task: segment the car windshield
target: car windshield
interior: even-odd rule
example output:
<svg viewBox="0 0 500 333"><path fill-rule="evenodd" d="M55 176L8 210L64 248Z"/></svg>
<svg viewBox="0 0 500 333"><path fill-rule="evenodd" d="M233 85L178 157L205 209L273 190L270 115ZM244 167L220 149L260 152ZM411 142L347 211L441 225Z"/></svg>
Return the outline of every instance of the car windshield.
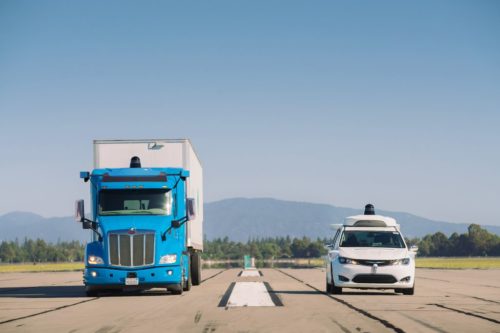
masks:
<svg viewBox="0 0 500 333"><path fill-rule="evenodd" d="M340 244L340 247L366 247L389 248L404 248L405 246L404 242L399 232L395 231L360 231L348 230L343 233Z"/></svg>
<svg viewBox="0 0 500 333"><path fill-rule="evenodd" d="M114 215L170 215L172 208L172 198L171 191L166 189L139 189L137 190L102 190L99 194L99 215L103 216Z"/></svg>

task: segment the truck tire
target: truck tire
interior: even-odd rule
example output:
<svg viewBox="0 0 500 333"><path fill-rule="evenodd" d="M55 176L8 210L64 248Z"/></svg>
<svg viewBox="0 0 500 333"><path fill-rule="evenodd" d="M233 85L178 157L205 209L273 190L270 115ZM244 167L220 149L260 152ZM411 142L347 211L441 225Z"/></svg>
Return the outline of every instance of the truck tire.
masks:
<svg viewBox="0 0 500 333"><path fill-rule="evenodd" d="M85 288L85 293L87 297L94 297L98 296L98 292L99 292L97 289L87 286Z"/></svg>
<svg viewBox="0 0 500 333"><path fill-rule="evenodd" d="M168 288L167 290L171 292L174 295L181 295L183 292L183 288L182 283L180 284L174 285Z"/></svg>
<svg viewBox="0 0 500 333"><path fill-rule="evenodd" d="M183 290L185 291L189 291L191 289L192 283L192 274L190 273L188 274L188 278L184 283Z"/></svg>
<svg viewBox="0 0 500 333"><path fill-rule="evenodd" d="M193 285L195 286L200 285L201 281L201 258L199 252L195 252L191 254L190 267L192 268L190 269L192 284Z"/></svg>

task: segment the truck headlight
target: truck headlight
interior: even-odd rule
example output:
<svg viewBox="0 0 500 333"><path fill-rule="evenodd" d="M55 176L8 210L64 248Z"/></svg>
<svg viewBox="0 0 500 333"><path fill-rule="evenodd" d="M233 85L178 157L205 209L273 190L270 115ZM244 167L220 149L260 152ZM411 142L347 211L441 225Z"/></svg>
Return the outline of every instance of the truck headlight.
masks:
<svg viewBox="0 0 500 333"><path fill-rule="evenodd" d="M98 256L97 256L92 255L88 256L88 261L87 259L88 264L93 265L103 264L104 263L102 258Z"/></svg>
<svg viewBox="0 0 500 333"><path fill-rule="evenodd" d="M339 262L342 264L350 264L357 265L358 263L357 261L352 259L343 257L339 257Z"/></svg>
<svg viewBox="0 0 500 333"><path fill-rule="evenodd" d="M393 261L393 265L409 265L410 262L410 258L408 257L406 258L395 260Z"/></svg>
<svg viewBox="0 0 500 333"><path fill-rule="evenodd" d="M162 256L159 263L162 264L171 264L176 262L177 260L177 255L175 254L168 254L163 256Z"/></svg>

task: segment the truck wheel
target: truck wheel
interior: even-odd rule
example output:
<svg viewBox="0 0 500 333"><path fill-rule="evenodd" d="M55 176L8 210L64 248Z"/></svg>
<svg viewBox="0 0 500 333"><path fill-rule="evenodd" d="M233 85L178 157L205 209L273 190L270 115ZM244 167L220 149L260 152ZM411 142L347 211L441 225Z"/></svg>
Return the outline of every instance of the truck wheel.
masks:
<svg viewBox="0 0 500 333"><path fill-rule="evenodd" d="M98 296L98 292L99 292L97 289L87 286L85 288L85 293L87 297L94 297Z"/></svg>
<svg viewBox="0 0 500 333"><path fill-rule="evenodd" d="M183 288L182 284L178 284L173 286L172 286L167 289L169 291L174 295L181 295L183 292Z"/></svg>
<svg viewBox="0 0 500 333"><path fill-rule="evenodd" d="M183 290L185 291L189 291L191 289L192 283L192 278L191 274L188 274L188 278L184 283Z"/></svg>
<svg viewBox="0 0 500 333"><path fill-rule="evenodd" d="M191 265L190 274L191 272L192 285L198 286L201 282L201 258L199 252L194 252L196 253L192 253L191 258L190 267Z"/></svg>

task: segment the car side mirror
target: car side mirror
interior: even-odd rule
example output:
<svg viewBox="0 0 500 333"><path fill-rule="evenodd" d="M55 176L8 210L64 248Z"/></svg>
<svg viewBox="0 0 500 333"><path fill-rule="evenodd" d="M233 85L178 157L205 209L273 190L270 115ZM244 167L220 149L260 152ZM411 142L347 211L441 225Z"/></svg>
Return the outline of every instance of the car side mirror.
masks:
<svg viewBox="0 0 500 333"><path fill-rule="evenodd" d="M193 198L187 198L186 203L186 213L187 219L188 221L192 220L196 218L196 214L195 199Z"/></svg>
<svg viewBox="0 0 500 333"><path fill-rule="evenodd" d="M409 250L412 252L417 253L418 251L418 246L414 245L412 245Z"/></svg>

